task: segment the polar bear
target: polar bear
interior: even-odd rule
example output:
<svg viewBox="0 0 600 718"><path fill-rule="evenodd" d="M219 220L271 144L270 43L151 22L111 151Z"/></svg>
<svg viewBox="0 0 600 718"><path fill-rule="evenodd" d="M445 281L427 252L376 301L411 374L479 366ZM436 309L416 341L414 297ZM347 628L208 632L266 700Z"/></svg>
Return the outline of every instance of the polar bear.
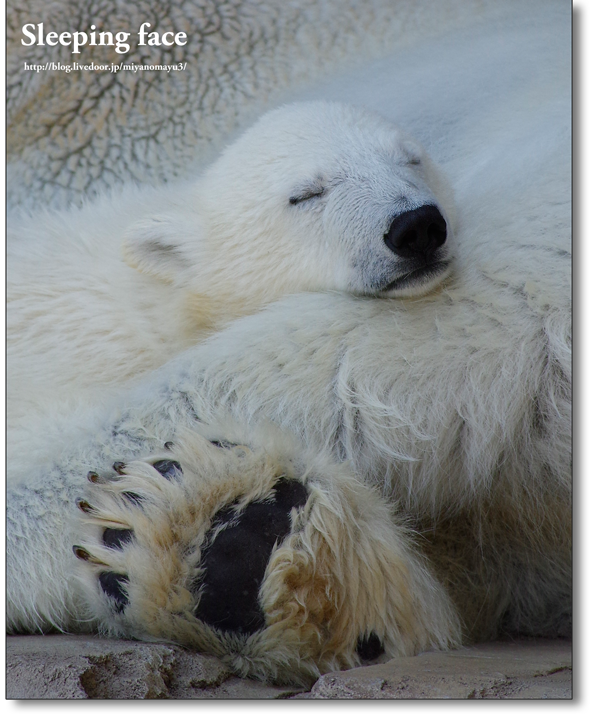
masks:
<svg viewBox="0 0 600 718"><path fill-rule="evenodd" d="M292 104L270 112L224 151L218 160L197 179L160 189L131 189L120 196L107 196L82 208L10 219L8 250L8 367L9 425L27 425L43 405L63 406L62 413L100 399L156 368L233 319L250 313L283 295L305 291L337 290L390 297L417 296L431 290L448 275L451 262L451 193L440 172L419 145L377 114L341 103L309 102Z"/></svg>
<svg viewBox="0 0 600 718"><path fill-rule="evenodd" d="M361 98L426 139L452 180L459 209L453 275L438 292L409 300L335 292L308 292L276 300L252 316L242 317L167 363L133 389L126 388L95 413L56 417L31 428L27 448L11 461L7 522L7 586L10 630L105 630L115 635L174 641L219 654L242 675L309 682L320 671L365 660L505 635L568 635L571 609L570 25L568 4L545 4L534 23L519 23L420 47L320 91L337 99ZM232 605L230 587L245 584ZM37 448L48 447L43 462Z"/></svg>
<svg viewBox="0 0 600 718"><path fill-rule="evenodd" d="M35 426L75 419L79 407L105 403L201 339L286 294L327 290L392 299L421 297L449 276L452 256L451 193L443 177L420 146L378 115L346 104L308 101L272 111L231 145L197 181L158 191L141 190L103 199L84 208L11 220L8 308L10 481L19 475L13 458L40 441ZM243 675L307 684L325 670L356 665L358 661L456 645L461 634L457 615L443 587L413 550L410 527L394 519L390 506L339 462L307 452L290 437L267 425L250 432L228 420L226 430L212 422L204 436L180 426L160 454L141 462L118 462L106 473L104 459L90 457L85 465L88 486L80 482L81 457L68 465L80 494L73 503L83 516L65 521L60 511L42 529L46 546L73 530L73 549L83 568L47 566L62 576L72 598L30 603L31 579L10 584L10 628L94 628L118 635L172 640L217 654ZM49 583L27 559L36 581L41 589ZM169 544L171 561L157 556L155 548ZM247 448L231 440L245 433ZM32 507L27 497L21 520ZM137 592L142 575L150 582ZM165 634L165 620L174 630Z"/></svg>

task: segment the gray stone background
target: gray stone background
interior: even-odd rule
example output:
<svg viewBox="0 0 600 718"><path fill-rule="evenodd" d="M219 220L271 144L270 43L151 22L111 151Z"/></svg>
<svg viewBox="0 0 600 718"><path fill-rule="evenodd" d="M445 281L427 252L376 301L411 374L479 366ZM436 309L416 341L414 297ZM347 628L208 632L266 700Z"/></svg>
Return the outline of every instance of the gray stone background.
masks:
<svg viewBox="0 0 600 718"><path fill-rule="evenodd" d="M274 686L236 677L217 659L170 645L77 636L16 636L8 638L6 698L11 699L185 699L201 700L230 699L262 700L269 699L291 700L490 699L572 699L571 643L563 640L526 639L485 644L444 652L428 652L421 655L324 675L308 691L288 686Z"/></svg>

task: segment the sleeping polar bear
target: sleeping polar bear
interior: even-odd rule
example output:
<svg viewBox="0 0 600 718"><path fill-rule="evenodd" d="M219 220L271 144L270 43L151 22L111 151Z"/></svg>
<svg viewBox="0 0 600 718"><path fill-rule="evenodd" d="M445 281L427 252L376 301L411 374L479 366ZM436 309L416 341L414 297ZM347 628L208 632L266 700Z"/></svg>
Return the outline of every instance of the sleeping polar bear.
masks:
<svg viewBox="0 0 600 718"><path fill-rule="evenodd" d="M380 116L342 103L308 102L273 110L231 145L198 181L163 190L133 191L120 198L106 198L83 208L10 221L8 314L10 482L17 484L20 462L38 449L50 422L70 433L79 421L79 408L101 403L227 323L286 294L328 289L392 299L425 295L448 276L451 262L451 193L441 174L421 148ZM216 653L242 674L282 681L308 681L324 670L352 666L361 660L453 645L461 634L457 617L441 585L413 551L410 528L398 524L384 500L356 478L350 468L306 448L268 424L249 431L225 417L199 434L181 425L161 453L145 463L115 463L112 471L95 471L107 462L99 457L68 459L68 472L89 478L87 490L78 480L77 509L84 515L73 536L74 555L86 564L82 575L63 563L59 548L45 567L36 560L19 560L19 570L32 571L26 580L11 572L9 623L13 629L99 628L118 635L166 638ZM71 531L60 512L49 511L40 526L47 549ZM32 535L30 493L16 488L10 506L16 510L22 491L19 535ZM39 569L63 580L58 599ZM171 545L170 559L156 558L156 545Z"/></svg>
<svg viewBox="0 0 600 718"><path fill-rule="evenodd" d="M27 433L31 418L45 405L66 412L79 405L89 405L160 365L235 318L249 313L285 294L307 291L338 290L381 296L413 296L427 292L449 274L451 193L439 172L420 147L380 116L348 105L314 102L290 105L270 112L235 142L196 180L157 190L132 190L119 197L106 197L83 208L8 220L8 369L9 425ZM11 451L20 450L16 432L12 432Z"/></svg>
<svg viewBox="0 0 600 718"><path fill-rule="evenodd" d="M312 680L320 671L353 665L382 651L385 657L504 634L567 635L571 609L571 555L570 78L570 7L545 3L532 23L514 22L507 27L422 45L377 67L321 90L322 96L367 101L424 139L451 178L460 212L452 277L440 292L410 301L336 293L306 293L278 300L255 315L239 319L204 342L186 351L95 414L57 417L30 428L30 442L9 466L7 569L10 630L105 630L114 635L174 641L220 655L241 674L294 682Z"/></svg>

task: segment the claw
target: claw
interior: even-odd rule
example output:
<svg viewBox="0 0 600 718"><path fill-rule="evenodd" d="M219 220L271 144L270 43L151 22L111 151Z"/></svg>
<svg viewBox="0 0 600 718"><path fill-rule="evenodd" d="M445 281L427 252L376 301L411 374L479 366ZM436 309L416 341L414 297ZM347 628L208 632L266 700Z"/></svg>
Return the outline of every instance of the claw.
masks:
<svg viewBox="0 0 600 718"><path fill-rule="evenodd" d="M113 463L113 467L114 471L121 475L125 475L123 470L126 465L124 462L118 461Z"/></svg>
<svg viewBox="0 0 600 718"><path fill-rule="evenodd" d="M86 501L82 499L80 499L76 502L78 508L85 513L92 513L94 512L94 508Z"/></svg>
<svg viewBox="0 0 600 718"><path fill-rule="evenodd" d="M164 448L169 451L172 451L174 447L174 442L172 441L168 441L164 443Z"/></svg>
<svg viewBox="0 0 600 718"><path fill-rule="evenodd" d="M110 483L116 480L114 477L107 476L103 476L94 471L90 471L87 475L87 480L94 484L105 484Z"/></svg>
<svg viewBox="0 0 600 718"><path fill-rule="evenodd" d="M72 548L75 555L79 559L88 562L100 565L106 566L106 563L96 558L91 554L84 548L78 545L74 545Z"/></svg>
<svg viewBox="0 0 600 718"><path fill-rule="evenodd" d="M74 545L72 548L74 553L79 559L87 561L91 561L91 554L87 550L80 546Z"/></svg>

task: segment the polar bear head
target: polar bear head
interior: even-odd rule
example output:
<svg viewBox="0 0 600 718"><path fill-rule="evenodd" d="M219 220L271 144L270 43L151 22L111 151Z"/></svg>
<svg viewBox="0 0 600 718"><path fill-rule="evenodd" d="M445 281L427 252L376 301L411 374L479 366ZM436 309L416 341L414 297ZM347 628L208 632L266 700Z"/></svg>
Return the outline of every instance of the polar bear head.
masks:
<svg viewBox="0 0 600 718"><path fill-rule="evenodd" d="M406 137L397 127L376 114L349 105L326 102L309 102L287 105L270 112L232 143L191 187L170 215L150 218L134 227L127 240L126 255L129 263L216 301L246 303L271 301L281 295L301 291L339 290L387 297L420 295L432 289L448 274L451 260L450 190L435 166L416 142Z"/></svg>

